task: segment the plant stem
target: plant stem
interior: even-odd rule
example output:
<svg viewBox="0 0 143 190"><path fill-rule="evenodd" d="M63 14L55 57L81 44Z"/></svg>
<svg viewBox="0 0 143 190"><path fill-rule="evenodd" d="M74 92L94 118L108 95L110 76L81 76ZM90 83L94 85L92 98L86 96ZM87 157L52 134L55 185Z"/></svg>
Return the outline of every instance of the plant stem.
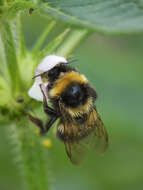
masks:
<svg viewBox="0 0 143 190"><path fill-rule="evenodd" d="M29 190L49 190L48 177L46 164L45 157L43 149L44 148L41 143L41 139L39 135L36 131L37 131L35 126L31 125L33 124L27 120L27 118L26 118L24 119L23 119L19 122L16 123L15 128L15 132L18 133L19 143L19 145L21 149L21 155L23 164L23 168L27 184Z"/></svg>
<svg viewBox="0 0 143 190"><path fill-rule="evenodd" d="M56 53L58 55L59 55L63 56L68 57L71 53L78 45L81 41L85 39L85 38L88 34L89 33L88 31L84 29L85 30L81 29L77 29L79 30L75 30L71 32L67 38L64 43L62 43L61 47L59 47Z"/></svg>

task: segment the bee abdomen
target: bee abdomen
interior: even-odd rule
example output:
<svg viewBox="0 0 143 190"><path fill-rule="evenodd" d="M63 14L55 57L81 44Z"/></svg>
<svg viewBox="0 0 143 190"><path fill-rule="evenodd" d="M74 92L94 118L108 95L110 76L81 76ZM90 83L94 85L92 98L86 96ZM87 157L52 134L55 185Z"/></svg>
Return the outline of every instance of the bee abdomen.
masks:
<svg viewBox="0 0 143 190"><path fill-rule="evenodd" d="M79 125L69 124L68 126L68 124L64 126L63 124L59 124L57 127L57 136L61 141L68 142L77 142L87 136L92 132L93 128L91 127L85 128L85 126L83 125Z"/></svg>

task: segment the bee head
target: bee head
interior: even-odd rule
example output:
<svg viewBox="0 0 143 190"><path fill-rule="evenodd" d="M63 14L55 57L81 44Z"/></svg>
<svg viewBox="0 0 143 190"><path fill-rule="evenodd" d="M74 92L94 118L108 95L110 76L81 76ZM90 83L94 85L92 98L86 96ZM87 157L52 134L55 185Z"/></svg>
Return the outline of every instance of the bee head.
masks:
<svg viewBox="0 0 143 190"><path fill-rule="evenodd" d="M48 72L46 76L48 79L48 80L52 82L53 81L57 79L61 73L65 73L66 71L66 65L63 63L61 63L59 64L50 70Z"/></svg>
<svg viewBox="0 0 143 190"><path fill-rule="evenodd" d="M53 56L48 56L41 62L37 68L37 71L39 72L38 70L42 70L45 72L40 72L40 73L35 75L33 78L33 79L39 76L41 76L41 78L54 79L58 77L61 71L62 72L66 72L67 70L67 64L69 64L73 62L77 61L77 59L73 59L67 60L66 59L61 57L55 56L51 55ZM47 67L47 71L46 69Z"/></svg>
<svg viewBox="0 0 143 190"><path fill-rule="evenodd" d="M58 79L58 75L59 76L61 72L66 72L65 66L64 65L66 64L63 63L61 63L59 64L53 68L48 71L46 71L37 75L36 74L33 78L34 80L37 76L38 78L40 75L43 80L46 79L50 81L52 81L56 79L57 77Z"/></svg>

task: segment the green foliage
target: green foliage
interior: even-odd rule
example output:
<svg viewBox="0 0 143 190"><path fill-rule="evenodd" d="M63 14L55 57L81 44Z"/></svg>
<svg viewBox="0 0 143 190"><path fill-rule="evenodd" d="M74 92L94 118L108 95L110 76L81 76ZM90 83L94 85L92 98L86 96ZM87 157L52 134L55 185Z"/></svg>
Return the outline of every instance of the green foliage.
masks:
<svg viewBox="0 0 143 190"><path fill-rule="evenodd" d="M20 13L18 12L26 11L31 7L35 8L35 6L32 1L22 0L11 0L13 1L2 0L3 4L2 2L2 6L0 6L0 26L2 27L5 22L9 21L9 20L14 18Z"/></svg>
<svg viewBox="0 0 143 190"><path fill-rule="evenodd" d="M44 57L49 54L50 54L56 50L56 49L60 44L63 40L65 36L69 33L70 29L66 29L64 32L59 35L50 43L42 50L40 52L38 56L40 57L38 58Z"/></svg>
<svg viewBox="0 0 143 190"><path fill-rule="evenodd" d="M18 136L19 140L18 145L19 145L21 149L21 153L23 160L23 173L25 174L27 182L28 188L28 189L33 190L47 190L49 189L48 172L45 161L44 151L44 147L42 146L41 139L38 132L37 134L36 130L35 126L33 126L29 120L28 122L26 118L25 120L22 120L22 122L18 122L17 125L13 126L15 127L15 133L19 132L18 133Z"/></svg>
<svg viewBox="0 0 143 190"><path fill-rule="evenodd" d="M13 38L11 28L9 23L5 23L3 27L2 27L0 32L3 45L2 43L1 47L2 45L4 49L5 65L7 65L7 67L8 73L7 78L10 77L10 81L9 81L11 85L11 88L13 92L15 91L18 83L17 84L17 80L21 80L19 78L19 73L17 64L16 51Z"/></svg>
<svg viewBox="0 0 143 190"><path fill-rule="evenodd" d="M29 88L32 83L32 76L34 75L35 67L43 57L50 53L54 52L61 46L63 41L70 44L70 36L72 33L69 27L59 34L47 45L42 49L45 38L49 35L50 31L54 28L56 22L54 21L49 22L49 23L31 50L29 50L26 48L24 39L21 28L21 21L19 15L16 18L5 21L3 27L0 28L0 47L2 54L0 61L1 66L0 75L0 97L1 95L0 104L0 125L6 124L7 122L10 132L12 128L12 136L11 140L15 147L13 151L15 155L15 159L19 160L20 157L23 164L22 165L21 170L23 171L27 184L28 190L48 190L50 187L48 179L49 177L48 172L49 172L45 164L45 156L41 142L40 136L36 135L35 130L35 125L33 129L33 127L31 123L26 116L28 112L40 105L35 102L31 102L31 100L27 93ZM75 36L78 35L78 40L76 37L72 39L74 45L78 44L80 40L86 36L86 31L75 30ZM63 53L65 56L72 51L74 46L70 46L70 48L64 50ZM22 102L19 102L19 99L22 99ZM20 147L16 148L19 144L20 142ZM19 150L21 151L14 151Z"/></svg>
<svg viewBox="0 0 143 190"><path fill-rule="evenodd" d="M1 96L0 101L0 106L3 106L8 102L6 101L10 101L11 97L10 87L4 77L0 76L0 98Z"/></svg>
<svg viewBox="0 0 143 190"><path fill-rule="evenodd" d="M35 134L35 130L27 118L26 113L41 106L34 101L33 101L28 97L27 92L32 82L32 77L34 74L35 68L42 58L48 54L55 53L66 57L70 55L80 42L92 32L96 31L100 33L109 33L113 34L128 33L134 33L143 32L143 4L142 0L83 0L79 1L75 0L70 1L64 0L57 1L57 0L48 1L44 0L0 0L0 51L1 49L0 64L0 124L8 123L10 130L12 128L13 138L10 139L18 146L19 141L21 143L17 153L15 153L15 157L19 158L20 156L23 163L23 168L28 186L28 190L46 190L50 188L49 181L46 179L49 177L48 172L46 169L45 160L45 156L43 148L41 144L41 138ZM49 21L44 31L30 50L26 48L25 42L22 31L20 14L24 12L31 15L30 8L46 17L55 18L55 20ZM44 42L53 30L56 30L56 25L60 19L69 26L66 25L64 31L59 33L45 45ZM20 103L19 99L23 99Z"/></svg>
<svg viewBox="0 0 143 190"><path fill-rule="evenodd" d="M43 0L42 9L42 11L46 14L50 14L59 19L59 18L63 20L68 23L70 22L74 24L81 25L88 28L100 33L109 33L113 34L126 33L133 33L142 32L143 30L143 1L141 0L83 0L79 1L75 0L70 1L64 0L56 1L58 0L47 1L49 0Z"/></svg>
<svg viewBox="0 0 143 190"><path fill-rule="evenodd" d="M57 22L53 21L47 26L49 27L46 27L45 31L44 31L35 44L33 50L32 48L33 54L35 51L39 51L45 40L47 36L56 24L56 23Z"/></svg>
<svg viewBox="0 0 143 190"><path fill-rule="evenodd" d="M89 34L89 32L88 31L84 29L85 30L81 29L80 31L80 29L75 31L73 30L67 38L67 40L62 43L62 45L58 48L56 52L58 55L65 56L69 56L72 52L72 50L76 48L76 47L85 37L86 36L90 35ZM76 39L76 44L75 42ZM84 38L83 37L84 35Z"/></svg>
<svg viewBox="0 0 143 190"><path fill-rule="evenodd" d="M12 18L20 12L24 11L28 11L28 9L32 8L44 15L51 16L58 20L60 19L69 24L73 24L77 27L82 26L100 33L109 33L113 34L130 33L136 33L143 32L143 1L141 0L83 0L79 1L75 0L70 1L64 0L56 1L58 0L28 0L30 1L22 0L14 0L9 3L5 3L5 6L1 7L0 12L0 21L1 23L5 22L5 18L8 19Z"/></svg>

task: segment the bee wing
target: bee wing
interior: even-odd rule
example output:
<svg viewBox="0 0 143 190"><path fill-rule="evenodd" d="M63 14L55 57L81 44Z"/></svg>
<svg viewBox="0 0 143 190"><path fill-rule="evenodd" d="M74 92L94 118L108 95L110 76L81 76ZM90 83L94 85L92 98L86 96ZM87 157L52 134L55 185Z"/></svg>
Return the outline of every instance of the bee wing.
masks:
<svg viewBox="0 0 143 190"><path fill-rule="evenodd" d="M105 128L97 112L95 107L94 107L88 116L85 122L82 122L84 123L79 125L69 124L68 122L68 124L64 126L66 132L66 128L67 129L71 131L66 134L66 140L64 140L66 151L68 156L73 164L78 164L84 157L88 151L89 147L90 148L94 149L97 153L102 153L107 149L108 145L108 136Z"/></svg>
<svg viewBox="0 0 143 190"><path fill-rule="evenodd" d="M67 142L66 140L65 145L66 152L68 156L73 164L78 164L83 160L84 156L86 153L88 149L89 148L85 145L87 144L83 144L83 141L69 142Z"/></svg>
<svg viewBox="0 0 143 190"><path fill-rule="evenodd" d="M95 106L93 110L91 113L91 120L90 117L88 123L89 127L92 123L92 121L94 121L94 125L92 133L88 135L86 141L88 142L88 146L89 146L94 149L97 153L104 153L106 150L108 146L108 135L103 123L97 111L96 110Z"/></svg>

